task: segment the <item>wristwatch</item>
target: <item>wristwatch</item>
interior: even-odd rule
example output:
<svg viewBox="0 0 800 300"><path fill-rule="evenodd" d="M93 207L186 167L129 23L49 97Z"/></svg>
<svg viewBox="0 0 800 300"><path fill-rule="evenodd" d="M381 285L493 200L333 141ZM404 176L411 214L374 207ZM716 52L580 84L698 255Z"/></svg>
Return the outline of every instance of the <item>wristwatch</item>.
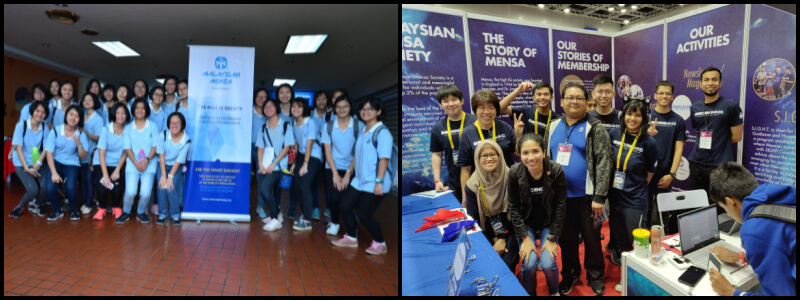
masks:
<svg viewBox="0 0 800 300"><path fill-rule="evenodd" d="M557 242L556 237L556 236L550 234L550 235L547 236L547 241L553 242Z"/></svg>
<svg viewBox="0 0 800 300"><path fill-rule="evenodd" d="M376 182L375 180L376 183L383 184L384 182L384 180L380 178L376 178Z"/></svg>
<svg viewBox="0 0 800 300"><path fill-rule="evenodd" d="M676 178L676 174L671 172L668 174L674 178Z"/></svg>

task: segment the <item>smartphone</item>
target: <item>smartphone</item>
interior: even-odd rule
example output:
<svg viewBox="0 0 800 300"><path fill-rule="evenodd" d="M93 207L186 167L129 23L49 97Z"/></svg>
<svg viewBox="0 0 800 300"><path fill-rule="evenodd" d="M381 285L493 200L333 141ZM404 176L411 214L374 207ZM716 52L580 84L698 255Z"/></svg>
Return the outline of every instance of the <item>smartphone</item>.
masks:
<svg viewBox="0 0 800 300"><path fill-rule="evenodd" d="M690 266L679 278L679 282L687 285L691 287L694 287L706 273L706 271L701 269L694 266Z"/></svg>
<svg viewBox="0 0 800 300"><path fill-rule="evenodd" d="M713 253L709 253L709 257L708 261L709 261L707 269L709 271L713 268L719 272L721 272L721 266L722 264L721 260L716 257Z"/></svg>

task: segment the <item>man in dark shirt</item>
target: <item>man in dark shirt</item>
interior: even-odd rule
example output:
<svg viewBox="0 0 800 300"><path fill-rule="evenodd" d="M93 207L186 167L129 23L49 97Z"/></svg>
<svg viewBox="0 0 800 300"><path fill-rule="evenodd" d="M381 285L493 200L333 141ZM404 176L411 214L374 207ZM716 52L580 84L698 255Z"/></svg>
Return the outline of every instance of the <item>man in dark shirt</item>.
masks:
<svg viewBox="0 0 800 300"><path fill-rule="evenodd" d="M548 83L543 81L533 85L528 80L520 84L512 93L507 96L500 102L501 112L512 117L517 118L520 113L525 124L522 133L515 137L518 141L523 134L534 133L547 138L546 132L552 122L557 120L561 117L552 110L550 106L553 99L553 89ZM537 105L536 107L530 106L517 107L515 108L510 107L511 102L522 93L531 89L532 86L534 99Z"/></svg>
<svg viewBox="0 0 800 300"><path fill-rule="evenodd" d="M600 74L593 79L594 88L591 94L596 103L596 107L594 111L589 111L588 114L600 120L606 128L608 132L615 128L621 128L621 123L619 117L619 110L613 108L612 105L615 97L615 93L613 85L613 79L607 75Z"/></svg>

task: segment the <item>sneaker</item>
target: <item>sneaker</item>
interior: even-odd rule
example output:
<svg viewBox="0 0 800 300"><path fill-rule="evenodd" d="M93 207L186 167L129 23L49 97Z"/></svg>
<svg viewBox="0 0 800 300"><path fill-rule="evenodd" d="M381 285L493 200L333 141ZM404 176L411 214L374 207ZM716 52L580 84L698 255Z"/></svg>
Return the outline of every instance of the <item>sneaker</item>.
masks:
<svg viewBox="0 0 800 300"><path fill-rule="evenodd" d="M332 242L334 246L342 247L357 248L358 244L357 239L353 239L345 235L342 239L336 240Z"/></svg>
<svg viewBox="0 0 800 300"><path fill-rule="evenodd" d="M165 224L165 219L163 218L158 218L156 222L157 225L161 226Z"/></svg>
<svg viewBox="0 0 800 300"><path fill-rule="evenodd" d="M294 209L290 209L287 215L288 219L295 220L296 218L295 214L295 210Z"/></svg>
<svg viewBox="0 0 800 300"><path fill-rule="evenodd" d="M34 215L38 214L39 210L40 209L36 206L33 206L29 205L28 208L29 213L33 215Z"/></svg>
<svg viewBox="0 0 800 300"><path fill-rule="evenodd" d="M112 208L113 214L115 219L116 219L120 218L123 214L123 212L121 208Z"/></svg>
<svg viewBox="0 0 800 300"><path fill-rule="evenodd" d="M87 215L91 213L92 210L93 209L84 205L80 208L80 210L82 215Z"/></svg>
<svg viewBox="0 0 800 300"><path fill-rule="evenodd" d="M174 218L173 223L172 225L176 227L180 227L181 225L181 220L179 219L175 219Z"/></svg>
<svg viewBox="0 0 800 300"><path fill-rule="evenodd" d="M15 208L9 216L11 218L17 218L22 214L23 210L17 207L18 208Z"/></svg>
<svg viewBox="0 0 800 300"><path fill-rule="evenodd" d="M622 292L622 286L621 282L617 283L615 286L615 290L620 293Z"/></svg>
<svg viewBox="0 0 800 300"><path fill-rule="evenodd" d="M270 218L268 223L263 227L263 230L271 232L274 231L278 230L282 228L282 224L276 219L272 219Z"/></svg>
<svg viewBox="0 0 800 300"><path fill-rule="evenodd" d="M51 214L50 214L47 220L50 221L54 221L63 217L64 215L64 213L62 212L55 212Z"/></svg>
<svg viewBox="0 0 800 300"><path fill-rule="evenodd" d="M76 221L80 220L81 216L77 211L73 211L75 212L71 212L71 221Z"/></svg>
<svg viewBox="0 0 800 300"><path fill-rule="evenodd" d="M310 231L312 228L312 224L309 222L305 220L300 219L293 227L294 230L301 231Z"/></svg>
<svg viewBox="0 0 800 300"><path fill-rule="evenodd" d="M551 295L549 296L562 296L557 292Z"/></svg>
<svg viewBox="0 0 800 300"><path fill-rule="evenodd" d="M340 226L341 225L329 223L331 224L328 224L326 234L329 235L334 236L338 235L338 232L340 228Z"/></svg>
<svg viewBox="0 0 800 300"><path fill-rule="evenodd" d="M45 207L44 206L40 206L39 208L38 206L38 216L43 217L47 216L47 212Z"/></svg>
<svg viewBox="0 0 800 300"><path fill-rule="evenodd" d="M93 219L96 220L102 220L106 214L107 212L107 210L106 209L102 209L98 208L98 210L96 214L94 215Z"/></svg>
<svg viewBox="0 0 800 300"><path fill-rule="evenodd" d="M609 245L610 243L605 245L606 250L607 250L610 255L610 261L614 264L618 266L622 265L621 264L621 259L619 250L610 248Z"/></svg>
<svg viewBox="0 0 800 300"><path fill-rule="evenodd" d="M123 224L127 222L130 218L130 215L125 213L122 213L116 220L116 224ZM115 210L117 209L116 207Z"/></svg>
<svg viewBox="0 0 800 300"><path fill-rule="evenodd" d="M331 209L326 209L325 216L328 218L330 218L331 215L330 210Z"/></svg>
<svg viewBox="0 0 800 300"><path fill-rule="evenodd" d="M563 279L559 285L559 291L562 296L565 296L569 294L572 290L575 283L579 282L579 278L575 278L573 279Z"/></svg>
<svg viewBox="0 0 800 300"><path fill-rule="evenodd" d="M387 253L387 248L384 242L381 244L374 241L373 242L370 248L365 251L369 254L375 255L379 255Z"/></svg>
<svg viewBox="0 0 800 300"><path fill-rule="evenodd" d="M312 220L320 220L320 210L317 208L315 208L312 213Z"/></svg>
<svg viewBox="0 0 800 300"><path fill-rule="evenodd" d="M144 224L149 224L150 222L150 218L145 214L138 214L137 216L137 220Z"/></svg>
<svg viewBox="0 0 800 300"><path fill-rule="evenodd" d="M277 221L282 224L284 221L283 215L279 213L278 216L278 217Z"/></svg>
<svg viewBox="0 0 800 300"><path fill-rule="evenodd" d="M605 285L603 281L601 280L597 280L590 282L590 284L593 294L596 295L603 295L605 292Z"/></svg>

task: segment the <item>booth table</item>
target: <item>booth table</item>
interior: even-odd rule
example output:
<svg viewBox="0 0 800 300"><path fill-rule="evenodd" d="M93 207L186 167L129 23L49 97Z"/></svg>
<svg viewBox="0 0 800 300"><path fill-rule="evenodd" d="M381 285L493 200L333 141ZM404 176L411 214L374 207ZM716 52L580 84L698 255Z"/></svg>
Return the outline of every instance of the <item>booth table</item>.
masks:
<svg viewBox="0 0 800 300"><path fill-rule="evenodd" d="M622 273L623 296L651 296L662 295L685 296L693 295L696 296L716 296L717 294L713 291L708 274L704 275L694 288L688 286L679 282L678 279L685 270L678 269L668 262L667 259L671 259L675 253L666 253L661 263L657 266L650 263L649 258L641 258L637 256L632 251L622 253L622 263L621 267ZM720 238L730 244L736 246L741 246L741 241L738 231L733 235L728 235L720 231ZM754 273L740 288L746 291L758 286L758 280Z"/></svg>
<svg viewBox="0 0 800 300"><path fill-rule="evenodd" d="M449 272L447 266L453 262L456 250L457 242L451 242L441 243L442 236L437 228L432 228L417 233L413 232L425 223L423 217L432 216L439 208L452 209L461 207L451 192L434 199L415 196L402 197L402 224L401 228L402 244L402 296L419 295L444 296L447 285ZM509 269L481 232L468 235L472 245L469 256L476 255L476 259L470 263L467 269L473 271L464 275L459 295L465 296L476 296L475 286L470 286L471 281L479 277L484 277L488 283L495 275L500 277L494 289L501 289L500 295L528 295L515 276Z"/></svg>

